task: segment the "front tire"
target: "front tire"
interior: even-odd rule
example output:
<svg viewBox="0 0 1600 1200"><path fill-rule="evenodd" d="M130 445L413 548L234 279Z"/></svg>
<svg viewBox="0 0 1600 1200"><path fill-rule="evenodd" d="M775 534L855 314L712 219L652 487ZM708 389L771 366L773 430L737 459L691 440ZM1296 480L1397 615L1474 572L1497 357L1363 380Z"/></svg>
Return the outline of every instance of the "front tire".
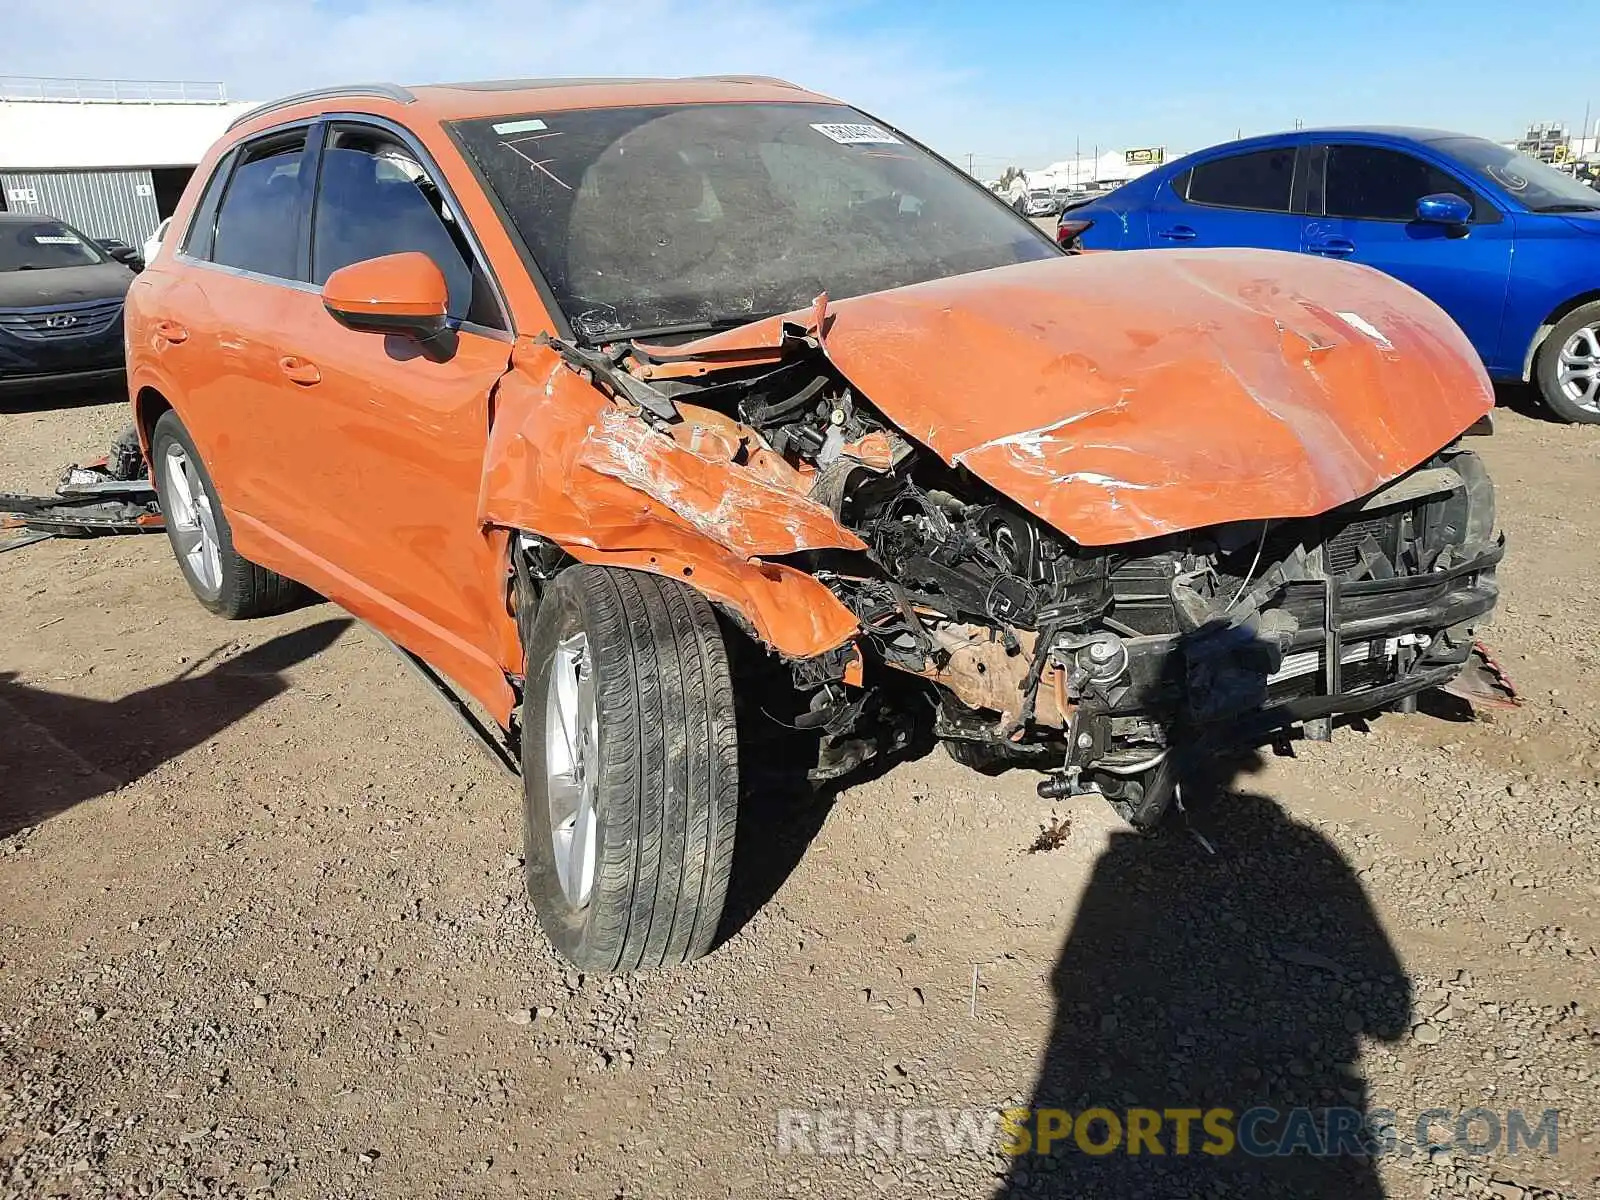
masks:
<svg viewBox="0 0 1600 1200"><path fill-rule="evenodd" d="M227 619L246 619L281 612L299 602L305 594L299 585L242 557L234 548L231 530L211 477L188 432L175 412L168 410L157 421L151 434L151 461L158 498L175 558L193 594L206 609Z"/></svg>
<svg viewBox="0 0 1600 1200"><path fill-rule="evenodd" d="M526 885L542 924L559 953L579 968L608 974L685 963L708 953L718 929L731 872L738 790L738 754L731 679L721 631L707 599L683 584L646 573L578 565L563 572L545 589L527 638L522 744Z"/></svg>
<svg viewBox="0 0 1600 1200"><path fill-rule="evenodd" d="M1537 359L1535 377L1545 404L1555 416L1569 423L1600 423L1600 301L1580 306L1557 323L1540 348Z"/></svg>

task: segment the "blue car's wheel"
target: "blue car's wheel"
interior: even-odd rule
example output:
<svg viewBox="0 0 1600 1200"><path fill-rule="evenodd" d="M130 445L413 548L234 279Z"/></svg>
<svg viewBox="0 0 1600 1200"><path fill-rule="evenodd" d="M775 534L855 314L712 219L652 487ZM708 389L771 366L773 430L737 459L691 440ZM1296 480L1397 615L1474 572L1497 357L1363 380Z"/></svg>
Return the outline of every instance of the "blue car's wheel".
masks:
<svg viewBox="0 0 1600 1200"><path fill-rule="evenodd" d="M1573 423L1600 423L1600 302L1593 302L1579 307L1557 324L1540 348L1536 370L1536 378L1545 404L1558 418Z"/></svg>

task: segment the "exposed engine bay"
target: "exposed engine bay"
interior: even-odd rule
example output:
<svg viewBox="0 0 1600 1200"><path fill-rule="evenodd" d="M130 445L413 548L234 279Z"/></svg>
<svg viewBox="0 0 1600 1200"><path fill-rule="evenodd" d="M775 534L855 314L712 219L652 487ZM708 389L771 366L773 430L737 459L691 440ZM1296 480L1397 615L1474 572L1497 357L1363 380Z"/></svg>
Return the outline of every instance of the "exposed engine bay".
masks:
<svg viewBox="0 0 1600 1200"><path fill-rule="evenodd" d="M1215 526L1108 547L1086 547L896 428L834 368L816 341L805 340L779 361L653 376L651 353L637 345L564 350L567 357L667 438L807 497L859 538L866 550L814 550L786 557L828 587L861 623L858 639L826 655L791 663L796 684L810 700L807 725L823 733L817 778L838 776L905 739L904 689L886 685L885 667L928 681L939 735L958 760L986 771L1024 763L1052 773L1041 795L1102 794L1137 827L1156 823L1179 789L1181 756L1193 759L1300 724L1323 737L1333 715L1413 703L1417 692L1451 683L1470 664L1476 627L1495 605L1494 569L1501 556L1491 484L1476 455L1455 442L1372 494L1320 515Z"/></svg>

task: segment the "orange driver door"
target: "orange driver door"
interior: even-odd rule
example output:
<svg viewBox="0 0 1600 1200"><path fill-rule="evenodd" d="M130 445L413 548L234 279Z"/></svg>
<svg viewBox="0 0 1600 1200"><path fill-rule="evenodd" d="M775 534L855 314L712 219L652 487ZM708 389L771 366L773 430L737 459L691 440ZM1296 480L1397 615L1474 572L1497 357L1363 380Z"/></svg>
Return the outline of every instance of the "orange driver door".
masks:
<svg viewBox="0 0 1600 1200"><path fill-rule="evenodd" d="M504 309L451 204L435 185L420 152L396 133L354 122L321 125L313 139L320 153L309 225L309 287L289 295L276 341L280 430L292 430L295 444L294 480L301 495L278 533L305 565L294 572L482 696L504 687L495 633L506 620L503 543L479 531L476 510L493 387L508 365L512 341ZM330 317L317 290L340 267L408 250L428 254L446 278L453 336L448 347L426 346L403 335L353 331Z"/></svg>

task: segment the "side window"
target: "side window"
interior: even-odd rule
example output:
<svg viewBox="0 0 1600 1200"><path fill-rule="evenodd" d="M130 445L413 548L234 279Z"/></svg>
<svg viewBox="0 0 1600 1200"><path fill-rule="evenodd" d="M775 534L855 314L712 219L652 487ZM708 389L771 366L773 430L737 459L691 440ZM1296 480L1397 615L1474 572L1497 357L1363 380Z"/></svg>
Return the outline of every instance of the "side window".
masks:
<svg viewBox="0 0 1600 1200"><path fill-rule="evenodd" d="M492 289L439 190L408 147L377 131L345 128L332 132L322 157L312 231L312 281L320 285L337 269L365 260L410 251L425 253L440 268L449 289L449 316L492 328L504 327Z"/></svg>
<svg viewBox="0 0 1600 1200"><path fill-rule="evenodd" d="M306 135L298 131L293 137L245 148L231 177L217 213L212 262L284 279L298 279L299 250L303 226L303 192L298 178Z"/></svg>
<svg viewBox="0 0 1600 1200"><path fill-rule="evenodd" d="M1295 161L1295 148L1287 147L1241 154L1200 163L1191 169L1186 198L1192 203L1221 207L1278 212L1289 212Z"/></svg>
<svg viewBox="0 0 1600 1200"><path fill-rule="evenodd" d="M1407 221L1415 220L1417 201L1424 195L1449 191L1473 202L1476 220L1482 217L1481 204L1471 190L1453 176L1411 155L1382 147L1354 145L1333 145L1328 147L1324 215L1376 220Z"/></svg>
<svg viewBox="0 0 1600 1200"><path fill-rule="evenodd" d="M209 259L212 253L218 206L234 161L235 153L229 152L220 159L191 217L180 248L183 253L199 259ZM166 229L168 223L164 220L162 230Z"/></svg>

